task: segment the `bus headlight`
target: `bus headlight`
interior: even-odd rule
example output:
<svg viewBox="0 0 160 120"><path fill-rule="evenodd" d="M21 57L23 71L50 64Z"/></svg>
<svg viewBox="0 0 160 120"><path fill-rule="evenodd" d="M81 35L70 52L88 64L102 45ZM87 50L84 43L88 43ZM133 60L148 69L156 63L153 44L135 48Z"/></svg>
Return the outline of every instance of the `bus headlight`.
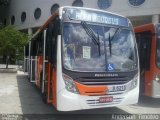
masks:
<svg viewBox="0 0 160 120"><path fill-rule="evenodd" d="M131 89L133 89L137 86L138 80L138 74L136 74L132 80L131 87Z"/></svg>
<svg viewBox="0 0 160 120"><path fill-rule="evenodd" d="M67 90L73 93L77 93L78 94L79 93L72 78L65 74L63 74L63 78L65 83L65 86Z"/></svg>

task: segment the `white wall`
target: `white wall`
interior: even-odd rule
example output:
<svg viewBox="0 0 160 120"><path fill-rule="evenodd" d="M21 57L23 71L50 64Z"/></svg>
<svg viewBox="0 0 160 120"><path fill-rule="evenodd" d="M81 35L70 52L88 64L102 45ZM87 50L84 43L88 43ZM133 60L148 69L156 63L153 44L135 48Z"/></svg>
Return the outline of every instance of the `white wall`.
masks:
<svg viewBox="0 0 160 120"><path fill-rule="evenodd" d="M51 14L50 11L51 7L54 3L58 3L60 6L67 5L72 5L72 2L75 0L11 0L11 2L9 6L5 8L1 7L0 10L0 18L3 22L4 18L7 18L7 22L9 25L12 14L13 15L14 15L16 20L15 21L15 26L20 29L24 29L29 28L40 26ZM131 18L134 18L133 16L144 16L142 20L145 20L145 16L150 16L156 14L160 14L160 0L145 0L147 1L143 4L137 7L131 6L128 1L129 0L112 0L112 6L107 9L106 10L127 16ZM95 8L99 9L97 3L98 0L83 0L84 6L85 7ZM34 12L37 7L41 8L42 12L40 19L36 20L35 20L34 16ZM26 21L23 24L21 21L21 14L24 10L25 11L27 15ZM136 17L134 17L138 19L137 20L139 19Z"/></svg>

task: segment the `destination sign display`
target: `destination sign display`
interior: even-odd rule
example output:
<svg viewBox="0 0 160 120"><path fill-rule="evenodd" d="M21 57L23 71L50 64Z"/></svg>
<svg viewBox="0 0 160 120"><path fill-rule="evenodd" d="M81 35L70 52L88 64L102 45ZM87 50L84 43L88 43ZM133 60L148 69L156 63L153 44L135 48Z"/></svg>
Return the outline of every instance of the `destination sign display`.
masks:
<svg viewBox="0 0 160 120"><path fill-rule="evenodd" d="M120 16L105 12L95 11L91 10L87 10L81 9L83 10L76 9L72 8L74 9L69 9L67 10L68 16L70 19L75 20L86 21L99 23L108 24L115 25L124 26L128 27L128 22L127 18L122 17Z"/></svg>

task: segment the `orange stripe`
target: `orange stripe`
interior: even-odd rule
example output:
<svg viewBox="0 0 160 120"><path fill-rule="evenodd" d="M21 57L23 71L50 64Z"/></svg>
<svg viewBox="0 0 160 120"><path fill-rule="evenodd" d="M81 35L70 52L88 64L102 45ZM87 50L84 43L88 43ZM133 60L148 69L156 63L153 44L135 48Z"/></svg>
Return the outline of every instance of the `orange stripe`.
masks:
<svg viewBox="0 0 160 120"><path fill-rule="evenodd" d="M51 103L55 106L53 107L57 107L57 100L56 87L56 71L53 67L52 76L52 92L53 90L52 94L53 98L53 103Z"/></svg>
<svg viewBox="0 0 160 120"><path fill-rule="evenodd" d="M105 95L107 93L108 89L108 87L106 86L91 86L83 85L77 82L75 82L75 84L80 94L83 95L93 96L98 95Z"/></svg>
<svg viewBox="0 0 160 120"><path fill-rule="evenodd" d="M52 99L50 99L51 92L50 89L51 85L50 87L51 83L51 64L49 62L48 67L48 84L47 88L48 86L47 90L48 88L47 93L47 101L48 103L52 103Z"/></svg>
<svg viewBox="0 0 160 120"><path fill-rule="evenodd" d="M37 30L39 32L46 28L51 21L57 16L59 15L57 11L56 13L49 17L45 23Z"/></svg>
<svg viewBox="0 0 160 120"><path fill-rule="evenodd" d="M59 15L59 13L57 11L54 15L50 16L44 24L32 35L32 39L33 38L38 35L41 31L45 29L48 25L55 17Z"/></svg>

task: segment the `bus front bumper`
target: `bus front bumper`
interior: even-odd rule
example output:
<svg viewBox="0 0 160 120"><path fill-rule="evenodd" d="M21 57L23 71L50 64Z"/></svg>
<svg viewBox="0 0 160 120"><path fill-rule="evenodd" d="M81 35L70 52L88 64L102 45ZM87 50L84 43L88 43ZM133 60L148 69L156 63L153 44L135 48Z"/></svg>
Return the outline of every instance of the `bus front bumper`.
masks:
<svg viewBox="0 0 160 120"><path fill-rule="evenodd" d="M87 96L76 94L70 92L65 89L62 90L58 93L57 98L57 110L60 111L70 111L77 110L88 109L101 108L108 107L112 107L120 105L136 104L138 102L139 92L139 88L138 90L137 87L128 92L118 95L112 95L96 96ZM112 102L108 102L104 103L99 102L99 98L101 97L113 97L113 101Z"/></svg>

